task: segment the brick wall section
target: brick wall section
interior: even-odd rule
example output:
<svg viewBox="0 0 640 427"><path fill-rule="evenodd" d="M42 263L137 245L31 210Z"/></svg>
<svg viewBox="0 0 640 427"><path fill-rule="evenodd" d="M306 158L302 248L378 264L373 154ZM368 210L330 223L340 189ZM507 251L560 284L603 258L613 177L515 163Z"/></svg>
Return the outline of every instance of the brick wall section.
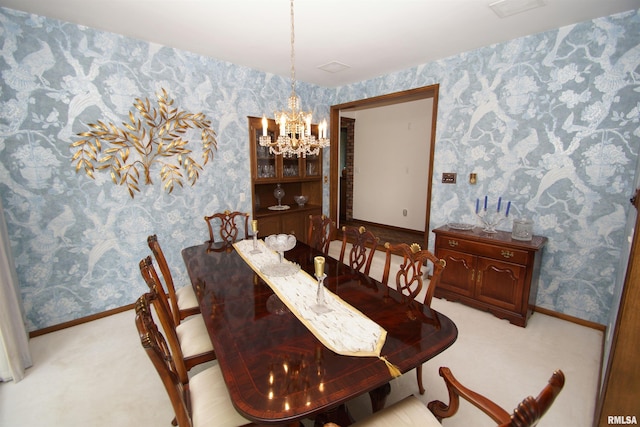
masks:
<svg viewBox="0 0 640 427"><path fill-rule="evenodd" d="M347 189L346 196L346 219L350 221L353 217L353 186L354 164L354 151L355 119L341 117L341 127L346 128L346 133L347 137L346 144L346 177L345 175Z"/></svg>

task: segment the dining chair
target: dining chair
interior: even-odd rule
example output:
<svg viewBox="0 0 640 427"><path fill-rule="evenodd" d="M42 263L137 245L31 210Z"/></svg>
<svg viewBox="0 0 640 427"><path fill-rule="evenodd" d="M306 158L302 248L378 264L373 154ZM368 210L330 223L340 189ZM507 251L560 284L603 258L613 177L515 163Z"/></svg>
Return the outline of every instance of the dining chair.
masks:
<svg viewBox="0 0 640 427"><path fill-rule="evenodd" d="M195 366L217 359L203 316L199 314L186 319L176 326L170 313L168 300L159 284L158 275L149 256L139 262L140 271L149 289L149 293L152 297L151 302L162 327L167 337L172 354L184 361L184 371L178 366L179 379L186 384L189 371Z"/></svg>
<svg viewBox="0 0 640 427"><path fill-rule="evenodd" d="M425 427L442 427L441 421L454 415L458 410L460 397L468 401L495 421L498 427L531 427L536 426L541 418L548 410L564 386L565 378L562 370L556 370L549 379L547 384L536 398L530 396L521 401L511 414L486 397L464 386L454 377L449 368L443 366L438 370L445 382L449 396L449 406L437 400L431 402L426 406L416 397L412 395L380 411L361 421L351 424L351 427L386 427L390 426L399 427L405 426L410 427L420 426ZM332 423L326 423L324 427L340 427Z"/></svg>
<svg viewBox="0 0 640 427"><path fill-rule="evenodd" d="M372 261L379 242L379 238L375 236L372 232L367 230L364 226L357 227L353 226L342 226L342 244L340 254L340 261L348 265L352 268L368 275L370 270ZM345 259L346 249L349 243L351 244L347 262Z"/></svg>
<svg viewBox="0 0 640 427"><path fill-rule="evenodd" d="M136 316L135 321L142 346L156 369L168 394L175 413L175 419L173 423L179 427L193 427L208 426L231 427L252 425L250 421L241 416L235 409L229 397L220 368L216 365L208 367L189 378L187 384L181 381L178 367L183 363L179 356L172 352L165 338L158 328L151 313L150 306L155 297L150 293L146 293L139 298L135 305Z"/></svg>
<svg viewBox="0 0 640 427"><path fill-rule="evenodd" d="M242 225L244 229L244 239L248 239L248 225L249 213L235 211L226 210L223 212L214 213L213 215L203 217L207 224L210 239L206 242L211 243L216 243L214 227L219 222L219 236L222 242L230 245L238 240L240 233L239 225Z"/></svg>
<svg viewBox="0 0 640 427"><path fill-rule="evenodd" d="M394 282L396 289L402 296L404 302L408 305L410 317L422 311L420 304L429 307L442 272L446 265L446 261L438 258L428 250L422 250L419 244L415 243L409 245L405 243L393 244L386 242L384 246L386 250L385 266L383 272L382 283L389 287L389 280L391 263L394 256L399 256L401 260L396 273ZM420 395L425 393L422 380L422 364L416 368L417 379ZM427 272L425 268L430 261L432 265L431 277L427 289L423 291L424 280ZM415 301L421 293L425 293L421 301Z"/></svg>
<svg viewBox="0 0 640 427"><path fill-rule="evenodd" d="M337 228L335 222L324 215L309 215L308 244L312 247L328 255L329 248L331 241L335 240L337 232Z"/></svg>
<svg viewBox="0 0 640 427"><path fill-rule="evenodd" d="M147 237L147 243L153 254L164 280L165 289L169 296L170 307L174 322L177 326L184 319L190 316L200 313L199 305L193 287L189 284L176 289L174 283L172 275L165 257L156 235L152 235Z"/></svg>

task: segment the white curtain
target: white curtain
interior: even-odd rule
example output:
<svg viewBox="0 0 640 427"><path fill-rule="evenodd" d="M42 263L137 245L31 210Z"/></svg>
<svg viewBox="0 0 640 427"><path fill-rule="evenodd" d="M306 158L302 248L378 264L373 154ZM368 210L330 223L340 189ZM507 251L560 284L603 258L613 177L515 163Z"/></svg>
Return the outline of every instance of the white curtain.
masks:
<svg viewBox="0 0 640 427"><path fill-rule="evenodd" d="M20 295L19 293L17 275L9 241L2 203L0 199L0 380L5 382L13 379L16 383L23 378L25 369L32 365L29 349L28 336L25 326Z"/></svg>

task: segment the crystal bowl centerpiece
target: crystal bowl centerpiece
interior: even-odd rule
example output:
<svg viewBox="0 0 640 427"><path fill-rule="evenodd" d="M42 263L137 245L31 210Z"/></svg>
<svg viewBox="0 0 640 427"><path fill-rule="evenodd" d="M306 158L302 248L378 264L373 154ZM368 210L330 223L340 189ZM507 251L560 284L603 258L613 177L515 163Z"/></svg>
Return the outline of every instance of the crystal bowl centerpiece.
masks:
<svg viewBox="0 0 640 427"><path fill-rule="evenodd" d="M300 206L302 207L303 206L307 203L308 199L308 196L302 195L295 195L294 197L294 201Z"/></svg>
<svg viewBox="0 0 640 427"><path fill-rule="evenodd" d="M299 265L288 261L284 259L283 253L294 248L297 242L295 235L281 234L268 235L264 240L266 246L279 253L279 262L267 265L262 269L263 273L272 276L279 277L288 276L297 273L300 269Z"/></svg>
<svg viewBox="0 0 640 427"><path fill-rule="evenodd" d="M276 251L280 253L287 251L294 248L297 241L295 235L281 234L274 234L266 237L265 240L265 244L271 249Z"/></svg>

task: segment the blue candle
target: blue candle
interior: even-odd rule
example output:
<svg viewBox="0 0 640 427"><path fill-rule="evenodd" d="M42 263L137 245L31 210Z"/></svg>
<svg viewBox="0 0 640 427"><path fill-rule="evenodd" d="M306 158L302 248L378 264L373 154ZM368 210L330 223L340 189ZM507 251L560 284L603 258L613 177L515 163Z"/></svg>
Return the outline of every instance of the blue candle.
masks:
<svg viewBox="0 0 640 427"><path fill-rule="evenodd" d="M511 204L511 201L509 201L507 205L505 216L508 216Z"/></svg>
<svg viewBox="0 0 640 427"><path fill-rule="evenodd" d="M497 208L497 212L500 212L501 204L501 197L499 197L498 202Z"/></svg>
<svg viewBox="0 0 640 427"><path fill-rule="evenodd" d="M477 215L479 212L479 200L477 197L476 202L476 207L475 211Z"/></svg>
<svg viewBox="0 0 640 427"><path fill-rule="evenodd" d="M484 209L486 212L487 208L487 196L485 196L484 203Z"/></svg>

